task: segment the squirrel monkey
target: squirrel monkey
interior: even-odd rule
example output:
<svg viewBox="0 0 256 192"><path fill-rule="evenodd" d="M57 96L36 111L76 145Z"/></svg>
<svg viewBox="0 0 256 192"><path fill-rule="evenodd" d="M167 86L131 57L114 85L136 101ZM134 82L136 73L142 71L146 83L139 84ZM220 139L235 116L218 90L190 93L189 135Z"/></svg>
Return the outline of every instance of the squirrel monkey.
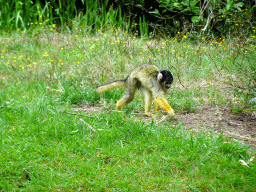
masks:
<svg viewBox="0 0 256 192"><path fill-rule="evenodd" d="M145 114L150 116L150 109L152 102L152 96L154 99L154 110L157 111L161 108L166 110L170 115L174 115L174 111L168 103L164 96L164 95L171 86L173 80L173 76L171 72L166 70L160 70L157 66L150 64L142 64L133 69L131 73L123 80L119 80L99 86L97 89L97 92L100 93L113 89L117 87L126 87L126 91L124 95L116 104L117 109L119 110L128 104L133 100L136 90L139 89L141 90L144 96L145 102Z"/></svg>

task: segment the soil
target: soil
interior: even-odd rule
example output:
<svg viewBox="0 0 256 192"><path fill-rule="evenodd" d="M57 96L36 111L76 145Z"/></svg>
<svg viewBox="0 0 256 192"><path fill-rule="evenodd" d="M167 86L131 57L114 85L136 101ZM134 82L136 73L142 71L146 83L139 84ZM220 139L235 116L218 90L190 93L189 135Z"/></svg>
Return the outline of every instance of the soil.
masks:
<svg viewBox="0 0 256 192"><path fill-rule="evenodd" d="M173 120L172 118L174 124L181 124L187 129L195 131L209 130L213 130L219 133L224 133L224 135L232 137L234 139L249 145L256 150L256 112L244 113L246 112L234 114L228 107L224 106L219 106L214 108L210 107L199 110L193 113L184 112L178 113L175 116ZM77 106L73 108L76 111L83 111L87 113L91 113L93 111L101 111L105 109L103 107L95 106ZM157 122L160 123L168 120L167 116L163 116L162 120ZM151 121L151 117L145 117L145 121L147 122ZM139 114L143 111L134 112L135 114ZM110 110L109 108L104 110Z"/></svg>
<svg viewBox="0 0 256 192"><path fill-rule="evenodd" d="M175 120L177 122L182 122L185 128L187 129L204 130L208 129L213 130L219 133L223 133L228 136L245 143L251 145L255 148L256 146L256 112L246 113L245 112L241 113L234 114L231 110L225 106L220 106L216 108L207 108L200 110L198 110L194 113L187 113L179 114Z"/></svg>

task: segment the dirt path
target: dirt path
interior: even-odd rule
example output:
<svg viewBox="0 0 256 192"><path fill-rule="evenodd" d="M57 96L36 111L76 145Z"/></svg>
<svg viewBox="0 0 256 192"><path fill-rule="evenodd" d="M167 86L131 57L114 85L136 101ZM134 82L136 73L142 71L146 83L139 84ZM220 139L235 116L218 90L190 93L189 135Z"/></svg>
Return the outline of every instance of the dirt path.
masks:
<svg viewBox="0 0 256 192"><path fill-rule="evenodd" d="M256 112L246 113L241 113L235 114L230 111L232 110L225 106L220 106L213 108L207 108L200 110L198 110L194 113L179 113L175 116L174 123L178 124L182 123L185 128L196 131L207 130L213 130L219 133L223 132L225 136L226 135L245 143L253 146L253 148L256 148ZM94 111L100 111L104 110L103 107L97 106L84 106L80 105L73 108L74 111L82 111L86 113L90 113ZM151 117L145 117L145 121L151 122ZM134 114L139 114L143 111L139 111Z"/></svg>
<svg viewBox="0 0 256 192"><path fill-rule="evenodd" d="M224 134L232 137L245 143L256 146L256 112L248 113L243 113L233 114L230 109L224 106L220 106L216 108L207 108L200 110L198 110L194 113L184 113L177 116L177 119L175 119L175 122L182 122L186 129L193 128L197 130L208 129L213 129L219 133L223 132Z"/></svg>

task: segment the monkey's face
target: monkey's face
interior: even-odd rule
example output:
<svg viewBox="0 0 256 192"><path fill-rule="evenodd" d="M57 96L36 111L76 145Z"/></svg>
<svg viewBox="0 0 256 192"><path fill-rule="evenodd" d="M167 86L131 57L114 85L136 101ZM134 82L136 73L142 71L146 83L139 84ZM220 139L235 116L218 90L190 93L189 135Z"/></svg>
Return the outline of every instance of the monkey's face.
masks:
<svg viewBox="0 0 256 192"><path fill-rule="evenodd" d="M161 85L166 89L169 89L170 88L172 83L173 83L173 76L171 72L166 70L163 70L159 72L158 76L158 80Z"/></svg>

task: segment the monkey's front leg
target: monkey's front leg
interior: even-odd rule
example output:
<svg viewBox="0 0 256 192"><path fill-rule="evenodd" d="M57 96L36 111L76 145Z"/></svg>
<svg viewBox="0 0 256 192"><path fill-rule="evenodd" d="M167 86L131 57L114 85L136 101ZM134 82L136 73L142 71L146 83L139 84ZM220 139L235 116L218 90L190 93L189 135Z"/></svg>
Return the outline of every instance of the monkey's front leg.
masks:
<svg viewBox="0 0 256 192"><path fill-rule="evenodd" d="M169 104L165 98L161 97L157 97L156 99L155 97L155 101L161 108L166 110L169 114L173 116L175 113L174 111Z"/></svg>
<svg viewBox="0 0 256 192"><path fill-rule="evenodd" d="M146 88L142 87L141 90L142 94L143 92L145 103L145 113L147 116L151 116L152 114L151 115L150 110L152 102L152 95Z"/></svg>

